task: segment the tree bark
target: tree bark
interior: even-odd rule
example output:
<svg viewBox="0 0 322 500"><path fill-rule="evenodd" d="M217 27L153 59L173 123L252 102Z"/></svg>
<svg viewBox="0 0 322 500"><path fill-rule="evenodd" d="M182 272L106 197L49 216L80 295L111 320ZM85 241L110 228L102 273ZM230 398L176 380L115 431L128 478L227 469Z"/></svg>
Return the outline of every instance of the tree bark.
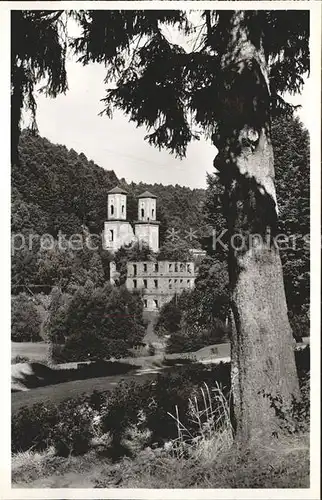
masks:
<svg viewBox="0 0 322 500"><path fill-rule="evenodd" d="M232 385L236 423L236 442L248 446L259 441L270 439L278 429L277 417L265 394L281 398L285 406L291 404L292 398L300 396L294 355L292 335L288 319L280 255L275 241L278 217L274 181L274 161L270 133L270 102L267 66L258 28L254 37L250 23L254 21L254 13L236 11L230 14L227 48L224 52L221 61L225 79L219 96L223 106L223 111L218 123L214 139L219 151L214 163L225 185L226 195L225 209L228 225L230 246L229 251L229 265L231 292L231 300L235 326L231 345L232 373ZM227 30L227 16L224 24Z"/></svg>

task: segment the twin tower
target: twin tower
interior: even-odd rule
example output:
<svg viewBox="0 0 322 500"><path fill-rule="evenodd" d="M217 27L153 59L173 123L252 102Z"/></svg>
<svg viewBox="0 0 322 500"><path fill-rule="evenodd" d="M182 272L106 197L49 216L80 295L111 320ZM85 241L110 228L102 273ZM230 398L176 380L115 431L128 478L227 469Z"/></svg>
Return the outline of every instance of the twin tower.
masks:
<svg viewBox="0 0 322 500"><path fill-rule="evenodd" d="M108 192L107 211L108 219L104 225L104 248L115 253L121 246L129 244L135 241L141 241L147 243L154 252L158 252L159 248L159 223L156 219L156 196L147 191L138 196L138 219L134 223L134 232L131 224L127 220L127 192L118 186Z"/></svg>

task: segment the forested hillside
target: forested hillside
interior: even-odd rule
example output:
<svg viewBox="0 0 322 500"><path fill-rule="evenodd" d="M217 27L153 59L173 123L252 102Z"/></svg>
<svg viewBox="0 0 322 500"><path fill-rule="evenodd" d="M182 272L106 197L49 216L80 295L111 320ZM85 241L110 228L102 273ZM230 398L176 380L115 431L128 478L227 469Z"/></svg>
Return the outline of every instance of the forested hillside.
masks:
<svg viewBox="0 0 322 500"><path fill-rule="evenodd" d="M114 171L107 171L99 167L92 161L87 160L84 154L69 150L65 146L52 144L47 139L24 132L21 137L19 149L20 153L21 165L12 167L12 190L13 198L12 217L12 231L17 232L27 227L40 234L47 232L55 236L59 230L69 235L80 231L81 224L85 224L92 231L101 232L106 215L106 194L109 189L113 188L118 181Z"/></svg>
<svg viewBox="0 0 322 500"><path fill-rule="evenodd" d="M128 200L128 216L130 221L137 220L137 196L147 190L151 192L157 196L157 218L160 222L160 244L163 244L167 236L166 231L167 229L171 230L172 228L181 232L185 230L189 231L191 229L196 232L196 236L201 237L206 227L204 219L203 208L205 197L205 190L201 189L191 189L187 187L177 185L149 184L142 183L137 184L133 183L128 184L121 182L129 193ZM192 247L197 245L197 239L190 242Z"/></svg>
<svg viewBox="0 0 322 500"><path fill-rule="evenodd" d="M20 238L15 236L16 249L12 258L12 284L14 293L25 290L25 285L34 287L34 291L43 291L48 294L53 286L59 286L63 289L73 290L85 283L88 277L98 286L109 277L109 262L111 257L108 252L100 250L91 253L85 249L74 252L70 250L62 252L57 247L47 250L39 248L39 239L35 238L30 247L29 242L30 235L40 235L48 234L56 239L59 231L69 237L76 234L83 234L84 226L92 233L101 234L107 217L107 192L119 183L128 191L128 219L132 222L137 219L137 197L142 191L149 190L157 196L157 216L160 223L160 245L165 243L168 227L183 230L197 230L200 235L202 231L204 190L177 186L173 186L127 183L125 179L119 180L114 171L104 170L84 155L62 145L55 145L45 138L23 131L19 144L20 166L12 165L12 235L23 234L28 244L20 248ZM196 240L188 243L192 245L199 245Z"/></svg>
<svg viewBox="0 0 322 500"><path fill-rule="evenodd" d="M130 183L123 179L119 181L114 171L107 171L97 165L82 153L78 153L61 145L55 145L46 139L39 136L34 136L25 131L20 138L20 152L21 166L12 166L12 232L19 232L28 228L39 234L48 233L56 236L59 230L69 235L79 232L82 225L86 225L91 232L101 233L106 217L107 192L119 182L128 192L128 218L131 222L137 219L137 195L146 190L152 191L158 198L157 212L161 225L160 236L163 244L166 229L172 227L176 229L199 229L202 222L202 206L206 191L199 189L191 189L187 187L156 184Z"/></svg>
<svg viewBox="0 0 322 500"><path fill-rule="evenodd" d="M25 131L20 138L20 150L21 166L12 166L12 232L27 235L48 233L56 237L59 230L69 236L83 231L82 226L86 226L90 232L101 233L106 219L107 191L119 183L128 191L128 218L131 222L137 219L137 197L142 191L149 190L158 197L157 216L160 221L160 245L172 245L166 238L167 229L195 231L210 254L225 260L225 253L219 245L213 253L212 239L206 236L212 226L219 234L226 226L222 213L222 190L215 175L208 177L208 190L192 189L187 187L157 184L127 183L125 179L119 180L114 172L105 170L86 158L84 154L69 150L65 146L52 144L47 139L32 135ZM272 132L276 169L276 184L280 216L280 232L286 242L280 241L286 292L289 310L296 317L307 318L309 306L309 258L308 237L310 225L309 194L309 135L297 118L280 118L273 121ZM106 252L77 251L77 259L72 252L58 252L56 248L47 253L34 245L31 249L25 248L14 253L12 261L12 281L14 293L23 290L25 284L32 284L49 293L53 286L60 286L64 289L75 289L89 278L99 287L108 279L110 255ZM196 239L187 243L192 246L199 245Z"/></svg>

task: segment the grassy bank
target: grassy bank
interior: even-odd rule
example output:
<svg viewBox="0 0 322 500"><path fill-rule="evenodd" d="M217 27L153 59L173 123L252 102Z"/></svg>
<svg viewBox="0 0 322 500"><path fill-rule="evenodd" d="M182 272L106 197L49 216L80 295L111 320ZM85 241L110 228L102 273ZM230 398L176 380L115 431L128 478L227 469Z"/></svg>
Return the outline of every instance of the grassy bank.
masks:
<svg viewBox="0 0 322 500"><path fill-rule="evenodd" d="M163 488L304 488L310 487L309 474L309 434L274 440L269 448L264 448L259 443L257 449L239 455L233 447L216 454L215 449L212 460L205 460L203 455L179 458L164 449L146 449L133 458L124 457L120 462L114 463L107 457L98 452L93 451L83 456L66 458L56 457L50 449L43 453L26 453L15 456L12 463L12 480L14 488Z"/></svg>
<svg viewBox="0 0 322 500"><path fill-rule="evenodd" d="M17 487L128 487L159 488L166 487L185 488L303 488L309 486L309 379L310 357L309 348L295 353L303 400L286 407L277 406L276 411L280 428L265 446L260 441L249 449L237 450L234 443L233 419L231 415L230 374L229 364L207 365L192 363L154 375L155 379L127 380L106 392L106 384L102 392L92 392L56 403L50 398L30 407L26 405L19 411L12 413L12 449L13 453L12 480ZM28 399L41 388L23 394ZM66 388L69 383L51 386L57 388ZM91 380L73 381L84 385Z"/></svg>

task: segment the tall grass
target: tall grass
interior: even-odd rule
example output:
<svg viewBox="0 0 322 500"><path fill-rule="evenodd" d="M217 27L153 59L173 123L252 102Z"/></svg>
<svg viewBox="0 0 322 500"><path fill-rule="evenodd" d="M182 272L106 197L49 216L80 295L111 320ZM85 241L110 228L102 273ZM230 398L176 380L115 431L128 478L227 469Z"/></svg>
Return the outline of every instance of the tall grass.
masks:
<svg viewBox="0 0 322 500"><path fill-rule="evenodd" d="M216 455L229 449L233 442L233 428L231 423L230 406L230 393L227 400L220 385L217 383L211 390L206 383L200 389L201 397L198 401L197 395L190 398L188 408L190 422L197 428L197 433L193 435L191 431L181 422L177 404L175 407L175 415L168 412L169 416L176 421L178 437L172 442L171 450L179 460L187 455L203 461L212 461Z"/></svg>

